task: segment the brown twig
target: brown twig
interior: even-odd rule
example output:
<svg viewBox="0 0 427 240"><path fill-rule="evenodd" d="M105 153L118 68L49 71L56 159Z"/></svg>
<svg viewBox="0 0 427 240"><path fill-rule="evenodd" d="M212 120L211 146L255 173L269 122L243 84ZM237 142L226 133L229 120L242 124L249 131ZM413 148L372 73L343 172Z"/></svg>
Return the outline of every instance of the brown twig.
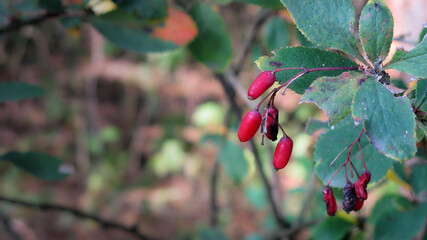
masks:
<svg viewBox="0 0 427 240"><path fill-rule="evenodd" d="M256 37L257 34L259 30L268 19L272 16L274 12L270 10L261 10L257 15L250 29L246 38L243 43L243 45L236 59L235 64L232 68L235 75L239 75L242 70L249 53L252 46L255 41Z"/></svg>
<svg viewBox="0 0 427 240"><path fill-rule="evenodd" d="M89 214L79 210L67 207L54 204L40 203L33 203L21 200L13 199L2 196L0 196L0 201L12 204L19 205L31 208L42 210L53 210L70 213L77 217L82 218L90 219L100 224L102 227L107 228L116 229L121 231L126 232L140 239L153 239L147 236L139 231L136 225L129 227L110 221L103 219L98 216Z"/></svg>
<svg viewBox="0 0 427 240"><path fill-rule="evenodd" d="M85 9L87 10L75 12L47 12L39 16L30 19L13 21L11 23L0 28L0 35L11 32L15 31L25 26L30 25L35 25L49 20L61 18L68 18L83 17L93 15L93 12L89 9Z"/></svg>
<svg viewBox="0 0 427 240"><path fill-rule="evenodd" d="M0 213L0 222L3 223L5 229L9 234L7 235L10 235L11 239L20 240L23 238L14 230L12 225L11 220L10 218Z"/></svg>
<svg viewBox="0 0 427 240"><path fill-rule="evenodd" d="M210 191L210 224L213 228L217 226L217 217L219 208L217 202L217 189L219 166L219 161L216 157L214 165L211 172ZM229 124L231 119L231 109L229 109L226 114L225 118L224 119L224 124L227 128ZM221 140L221 146L224 144L227 139L228 130L223 135L223 136Z"/></svg>

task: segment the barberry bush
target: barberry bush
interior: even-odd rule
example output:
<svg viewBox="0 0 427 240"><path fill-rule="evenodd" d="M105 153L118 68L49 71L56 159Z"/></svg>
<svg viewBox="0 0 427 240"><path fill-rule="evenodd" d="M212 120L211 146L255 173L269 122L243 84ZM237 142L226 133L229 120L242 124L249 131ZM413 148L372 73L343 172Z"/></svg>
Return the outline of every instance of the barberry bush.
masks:
<svg viewBox="0 0 427 240"><path fill-rule="evenodd" d="M210 227L203 226L196 236L201 239L228 239L223 233L225 220L218 219L218 208L216 184L220 167L235 185L242 186L249 172L255 167L259 174L263 188L251 182L245 189L245 196L255 208L262 209L268 202L270 209L265 222L267 230L248 235L246 239L282 238L296 238L300 232L308 232L311 239L346 239L350 238L399 239L426 238L427 202L427 168L426 155L427 123L427 38L425 27L419 37L419 42L410 50L392 49L394 22L392 14L383 0L367 0L358 14L351 0L212 0L208 1L126 0L81 1L77 0L24 0L0 2L0 41L14 42L13 32L25 26L56 19L69 35L82 32L83 26L90 26L116 47L144 57L149 53L181 50L206 67L220 81L228 100L229 110L235 117L227 116L221 133L207 133L200 141L201 146L212 141L218 149L217 158L212 168L210 199ZM298 151L296 138L287 127L289 120L277 104L277 98L286 99L290 91L300 94L302 105L313 104L324 112L328 121L312 120L306 122L306 133L315 139L311 159L295 158L292 153ZM74 173L74 168L57 157L35 151L21 152L0 149L0 163L7 162L43 180L61 180ZM295 214L295 205L282 210L272 189L271 181L289 173L291 161L302 161L317 176L305 192L305 199L299 208L299 215ZM235 50L227 24L218 9L230 5L239 8L245 4L253 4L262 9L243 44L241 53ZM26 83L0 79L0 103L43 97L50 93L37 86ZM259 73L248 87L246 97L255 106L244 113L242 109L243 102L237 99L240 84L235 82L246 67L248 53L252 56ZM39 205L41 209L65 210L100 222L102 226L117 228L142 239L148 238L136 228L118 225L84 213L59 206ZM383 194L372 200L370 192L391 180L398 182L406 190ZM175 172L179 166L176 162L164 160L167 164L154 163L164 175ZM411 81L407 84L390 77L389 73L396 70L405 73ZM37 206L25 202L12 200L0 196L0 200L27 206ZM292 31L302 46L290 47ZM273 145L276 149L269 155L268 148ZM286 203L290 194L281 199ZM368 202L370 211L365 211Z"/></svg>

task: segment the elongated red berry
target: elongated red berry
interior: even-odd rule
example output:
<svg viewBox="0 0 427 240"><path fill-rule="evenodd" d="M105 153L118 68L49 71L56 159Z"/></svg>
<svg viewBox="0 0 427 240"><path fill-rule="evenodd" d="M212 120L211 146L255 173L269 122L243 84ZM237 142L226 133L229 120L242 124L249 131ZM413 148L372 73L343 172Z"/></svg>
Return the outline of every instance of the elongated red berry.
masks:
<svg viewBox="0 0 427 240"><path fill-rule="evenodd" d="M275 74L274 74L270 71L264 71L256 77L256 78L251 85L248 90L248 99L250 100L254 100L258 98L260 96L269 88L273 85L276 80Z"/></svg>
<svg viewBox="0 0 427 240"><path fill-rule="evenodd" d="M282 137L276 147L273 158L273 165L276 169L277 170L284 168L288 163L291 155L293 146L293 142L291 138L285 135L286 136Z"/></svg>
<svg viewBox="0 0 427 240"><path fill-rule="evenodd" d="M353 210L356 211L360 210L363 206L364 201L365 200L361 199L356 198L355 203Z"/></svg>
<svg viewBox="0 0 427 240"><path fill-rule="evenodd" d="M366 200L368 196L366 188L367 188L367 184L369 183L371 179L371 175L369 171L364 171L357 181L355 183L355 192L356 198L363 199L361 200Z"/></svg>
<svg viewBox="0 0 427 240"><path fill-rule="evenodd" d="M270 106L265 110L264 115L265 116L267 115L265 122L266 126L266 131L265 133L266 137L273 141L277 140L278 128L279 130L278 121L278 113L279 113L278 109L273 106ZM268 110L268 114L267 112Z"/></svg>
<svg viewBox="0 0 427 240"><path fill-rule="evenodd" d="M347 213L351 212L354 208L356 199L355 193L354 186L355 185L348 181L343 190L343 203L342 201L344 211Z"/></svg>
<svg viewBox="0 0 427 240"><path fill-rule="evenodd" d="M262 120L262 116L261 115L258 111L254 110L252 110L247 113L242 120L242 121L238 130L238 137L241 142L245 142L251 139L255 134L259 128Z"/></svg>
<svg viewBox="0 0 427 240"><path fill-rule="evenodd" d="M337 206L335 198L333 194L333 192L328 186L323 189L323 199L326 206L327 214L330 216L335 216L336 210L337 212Z"/></svg>

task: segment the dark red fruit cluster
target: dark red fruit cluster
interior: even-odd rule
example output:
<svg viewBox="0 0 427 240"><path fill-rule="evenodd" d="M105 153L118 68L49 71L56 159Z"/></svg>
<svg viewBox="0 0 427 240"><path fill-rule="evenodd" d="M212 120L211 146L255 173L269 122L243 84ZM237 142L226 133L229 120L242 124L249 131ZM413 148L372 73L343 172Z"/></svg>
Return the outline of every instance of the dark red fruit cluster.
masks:
<svg viewBox="0 0 427 240"><path fill-rule="evenodd" d="M343 204L343 209L346 213L350 213L352 211L356 211L360 210L363 206L364 202L367 198L367 192L366 188L371 179L371 175L369 171L365 170L362 174L354 184L348 181L343 190L343 199L342 206ZM332 191L329 186L326 186L323 191L323 199L325 203L327 212L329 216L334 216L337 210L336 200L335 199Z"/></svg>
<svg viewBox="0 0 427 240"><path fill-rule="evenodd" d="M335 216L335 214L337 210L337 206L335 198L332 191L329 186L326 186L323 190L323 199L325 203L326 207L327 213L329 216Z"/></svg>
<svg viewBox="0 0 427 240"><path fill-rule="evenodd" d="M273 159L273 166L278 170L283 168L288 164L293 148L293 142L291 138L287 136L279 122L279 111L274 105L274 99L278 90L279 89L273 89L258 105L256 109L249 112L244 116L238 131L238 137L241 142L245 142L249 140L253 137L260 126L264 141L264 136L273 141L277 141L279 128L283 131L283 136L276 147ZM256 99L264 93L269 88L273 85L276 80L275 73L270 71L264 71L256 78L249 88L248 93L248 99L252 100ZM270 98L264 111L263 117L258 111L261 105L269 96Z"/></svg>

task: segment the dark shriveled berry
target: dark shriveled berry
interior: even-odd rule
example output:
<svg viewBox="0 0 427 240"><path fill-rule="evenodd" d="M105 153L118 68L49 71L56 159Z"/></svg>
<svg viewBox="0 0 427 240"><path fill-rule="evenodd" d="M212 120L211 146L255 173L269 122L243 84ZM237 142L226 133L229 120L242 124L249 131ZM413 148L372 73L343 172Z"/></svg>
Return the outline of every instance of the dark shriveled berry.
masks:
<svg viewBox="0 0 427 240"><path fill-rule="evenodd" d="M276 147L273 158L273 165L277 171L278 170L284 168L288 163L292 152L293 146L293 142L291 138L285 135L279 142Z"/></svg>
<svg viewBox="0 0 427 240"><path fill-rule="evenodd" d="M254 100L258 98L260 96L269 88L273 85L276 80L275 74L274 74L270 71L264 71L256 77L256 78L251 85L248 90L248 99L250 100Z"/></svg>
<svg viewBox="0 0 427 240"><path fill-rule="evenodd" d="M266 137L273 141L277 140L277 136L279 128L278 123L278 113L279 113L278 109L273 106L271 106L266 109L264 113L264 116L267 115L266 119L264 124L266 124L266 134L265 132ZM268 110L268 114L267 112Z"/></svg>
<svg viewBox="0 0 427 240"><path fill-rule="evenodd" d="M243 118L238 130L238 137L241 142L245 142L251 139L255 134L260 126L262 120L262 116L261 115L258 111L254 110L253 110L249 112Z"/></svg>
<svg viewBox="0 0 427 240"><path fill-rule="evenodd" d="M354 188L354 184L350 183L352 182L347 182L343 190L343 208L346 213L347 213L351 212L354 208L356 200L356 198Z"/></svg>
<svg viewBox="0 0 427 240"><path fill-rule="evenodd" d="M335 214L337 210L337 206L335 198L333 194L333 192L328 186L323 189L323 199L326 206L327 214L330 216L335 216Z"/></svg>

